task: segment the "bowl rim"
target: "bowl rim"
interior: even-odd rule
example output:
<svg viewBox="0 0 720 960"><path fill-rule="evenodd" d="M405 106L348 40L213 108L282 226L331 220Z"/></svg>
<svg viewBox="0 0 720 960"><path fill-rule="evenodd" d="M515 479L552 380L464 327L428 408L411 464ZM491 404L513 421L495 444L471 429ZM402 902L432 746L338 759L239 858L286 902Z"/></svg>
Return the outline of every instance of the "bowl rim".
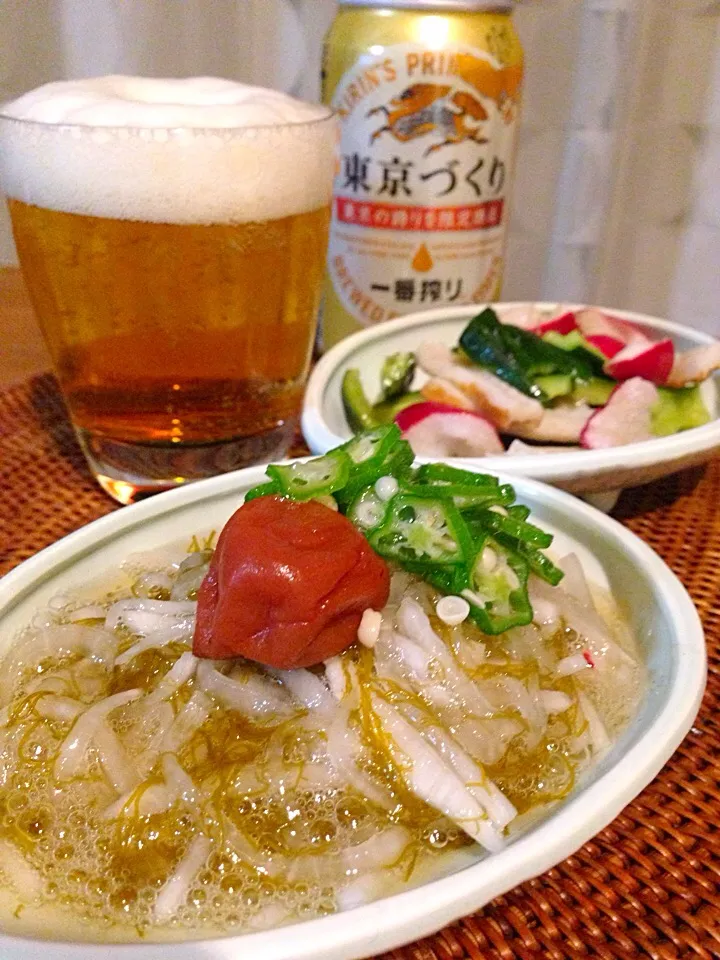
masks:
<svg viewBox="0 0 720 960"><path fill-rule="evenodd" d="M547 454L521 454L512 456L510 469L507 454L478 458L460 458L466 463L475 463L492 472L512 469L512 473L541 479L560 480L566 476L579 479L610 469L638 469L664 462L671 463L693 454L720 448L720 415L707 424L671 435L605 449L591 450L585 449ZM439 321L453 321L469 318L488 306L503 311L507 309L534 306L542 310L557 307L557 303L541 301L513 301L440 308L411 314L361 330L341 340L323 355L311 373L306 390L301 418L303 435L312 451L322 453L346 441L351 434L337 435L328 425L324 413L331 377L355 355L360 355L368 344L383 340L387 336L417 327L432 326ZM637 312L597 307L611 315L664 333L693 340L699 346L718 342L711 335L677 323ZM587 305L567 303L561 305L569 310L584 309Z"/></svg>
<svg viewBox="0 0 720 960"><path fill-rule="evenodd" d="M568 518L579 537L608 539L645 573L662 616L670 621L675 675L653 722L630 748L558 811L498 853L439 879L346 912L268 931L193 941L139 944L101 943L110 960L235 960L241 953L257 960L345 960L373 955L430 934L491 899L559 863L607 825L652 780L681 742L696 716L705 686L706 662L703 628L692 600L674 573L646 543L619 523L571 495L540 482L499 471L500 480L514 484L521 499L530 496L536 503ZM240 495L263 479L265 466L257 466L184 486L106 515L75 531L25 561L0 580L0 618L58 573L64 572L77 560L111 544L116 537L142 529L148 522L168 516L192 504L224 500L231 495ZM99 943L34 939L0 932L0 951L6 960L34 960L40 951L46 960L96 960Z"/></svg>

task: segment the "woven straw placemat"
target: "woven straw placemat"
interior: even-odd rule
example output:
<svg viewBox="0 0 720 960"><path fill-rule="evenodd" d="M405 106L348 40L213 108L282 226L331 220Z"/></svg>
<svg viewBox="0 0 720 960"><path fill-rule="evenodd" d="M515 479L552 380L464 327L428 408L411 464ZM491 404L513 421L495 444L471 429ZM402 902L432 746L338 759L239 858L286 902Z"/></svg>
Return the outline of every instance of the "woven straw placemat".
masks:
<svg viewBox="0 0 720 960"><path fill-rule="evenodd" d="M686 740L653 783L607 828L559 866L499 898L478 913L421 942L392 951L384 960L528 960L578 958L719 958L720 951L720 459L701 471L687 472L624 494L614 515L652 546L683 581L698 607L706 632L709 651L709 682L701 713ZM0 574L77 527L118 508L93 482L74 438L53 378L44 375L0 393Z"/></svg>

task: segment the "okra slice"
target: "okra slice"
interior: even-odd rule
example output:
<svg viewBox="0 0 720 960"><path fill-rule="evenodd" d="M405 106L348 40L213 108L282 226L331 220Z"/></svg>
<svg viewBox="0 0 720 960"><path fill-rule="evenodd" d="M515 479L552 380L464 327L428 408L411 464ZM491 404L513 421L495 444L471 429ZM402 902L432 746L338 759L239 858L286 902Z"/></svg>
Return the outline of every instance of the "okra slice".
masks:
<svg viewBox="0 0 720 960"><path fill-rule="evenodd" d="M247 492L244 499L245 503L260 497L270 495L278 495L281 491L279 486L275 481L269 480L269 481L258 485Z"/></svg>
<svg viewBox="0 0 720 960"><path fill-rule="evenodd" d="M406 563L412 564L414 569L418 567L437 567L458 565L468 562L472 551L467 529L459 512L450 500L421 498L400 492L390 500L388 514L380 527L370 533L369 541L377 553L402 565Z"/></svg>
<svg viewBox="0 0 720 960"><path fill-rule="evenodd" d="M452 483L484 488L489 487L499 487L499 480L492 475L476 473L447 465L443 463L430 463L421 465L417 472L417 481L422 483L435 484L445 484Z"/></svg>
<svg viewBox="0 0 720 960"><path fill-rule="evenodd" d="M354 500L366 486L370 485L382 476L389 475L398 477L405 474L414 460L414 455L409 444L401 438L400 431L396 424L389 424L357 435L340 448L349 457L351 464L349 480L345 488L338 492L338 500L342 506L346 506Z"/></svg>
<svg viewBox="0 0 720 960"><path fill-rule="evenodd" d="M472 507L508 506L513 503L515 496L514 489L509 484L497 485L473 485L461 483L431 484L411 481L406 484L405 489L410 493L417 496L435 498L439 495L453 499L456 506L462 511Z"/></svg>
<svg viewBox="0 0 720 960"><path fill-rule="evenodd" d="M531 571L552 586L557 586L564 577L564 571L554 564L540 549L524 543L513 542L505 534L497 533L497 541L510 548L514 548L527 562Z"/></svg>
<svg viewBox="0 0 720 960"><path fill-rule="evenodd" d="M268 475L279 487L282 494L297 500L307 500L325 494L331 494L345 487L349 479L351 466L348 456L342 449L337 449L321 457L302 462L298 462L285 465L268 465L267 470Z"/></svg>
<svg viewBox="0 0 720 960"><path fill-rule="evenodd" d="M355 499L347 510L346 516L363 534L367 534L381 525L386 518L389 508L389 501L384 500L379 497L373 485L365 488Z"/></svg>
<svg viewBox="0 0 720 960"><path fill-rule="evenodd" d="M470 604L470 616L486 634L495 635L502 633L515 626L530 624L533 612L528 593L529 566L527 560L517 552L488 536L481 544L470 570L467 585L460 593Z"/></svg>
<svg viewBox="0 0 720 960"><path fill-rule="evenodd" d="M486 532L502 533L521 544L525 544L540 548L547 548L553 543L553 536L540 528L518 517L509 514L506 516L501 513L483 509L473 510L470 514L473 523L478 523Z"/></svg>

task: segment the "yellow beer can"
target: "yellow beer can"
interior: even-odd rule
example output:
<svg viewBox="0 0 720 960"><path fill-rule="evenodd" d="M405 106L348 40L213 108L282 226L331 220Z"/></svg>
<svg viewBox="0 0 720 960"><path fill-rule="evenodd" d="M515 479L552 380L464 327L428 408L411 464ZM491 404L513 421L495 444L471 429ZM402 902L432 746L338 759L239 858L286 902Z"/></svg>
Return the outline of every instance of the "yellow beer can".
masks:
<svg viewBox="0 0 720 960"><path fill-rule="evenodd" d="M323 341L326 348L356 330L414 311L497 299L500 294L523 69L523 51L511 19L513 2L458 0L340 0L340 10L326 37L323 56L323 98L340 117L340 154L335 184L323 321Z"/></svg>

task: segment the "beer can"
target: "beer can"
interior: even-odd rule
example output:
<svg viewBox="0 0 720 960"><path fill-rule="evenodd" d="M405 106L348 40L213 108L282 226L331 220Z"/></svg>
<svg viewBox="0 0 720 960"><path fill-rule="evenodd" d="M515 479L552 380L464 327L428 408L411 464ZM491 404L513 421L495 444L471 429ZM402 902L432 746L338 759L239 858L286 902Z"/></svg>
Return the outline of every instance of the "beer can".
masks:
<svg viewBox="0 0 720 960"><path fill-rule="evenodd" d="M323 56L323 99L335 109L340 119L340 154L335 183L323 321L323 341L326 348L356 330L414 311L497 299L500 294L523 69L523 51L511 19L513 2L461 0L340 0L340 10L325 40Z"/></svg>

